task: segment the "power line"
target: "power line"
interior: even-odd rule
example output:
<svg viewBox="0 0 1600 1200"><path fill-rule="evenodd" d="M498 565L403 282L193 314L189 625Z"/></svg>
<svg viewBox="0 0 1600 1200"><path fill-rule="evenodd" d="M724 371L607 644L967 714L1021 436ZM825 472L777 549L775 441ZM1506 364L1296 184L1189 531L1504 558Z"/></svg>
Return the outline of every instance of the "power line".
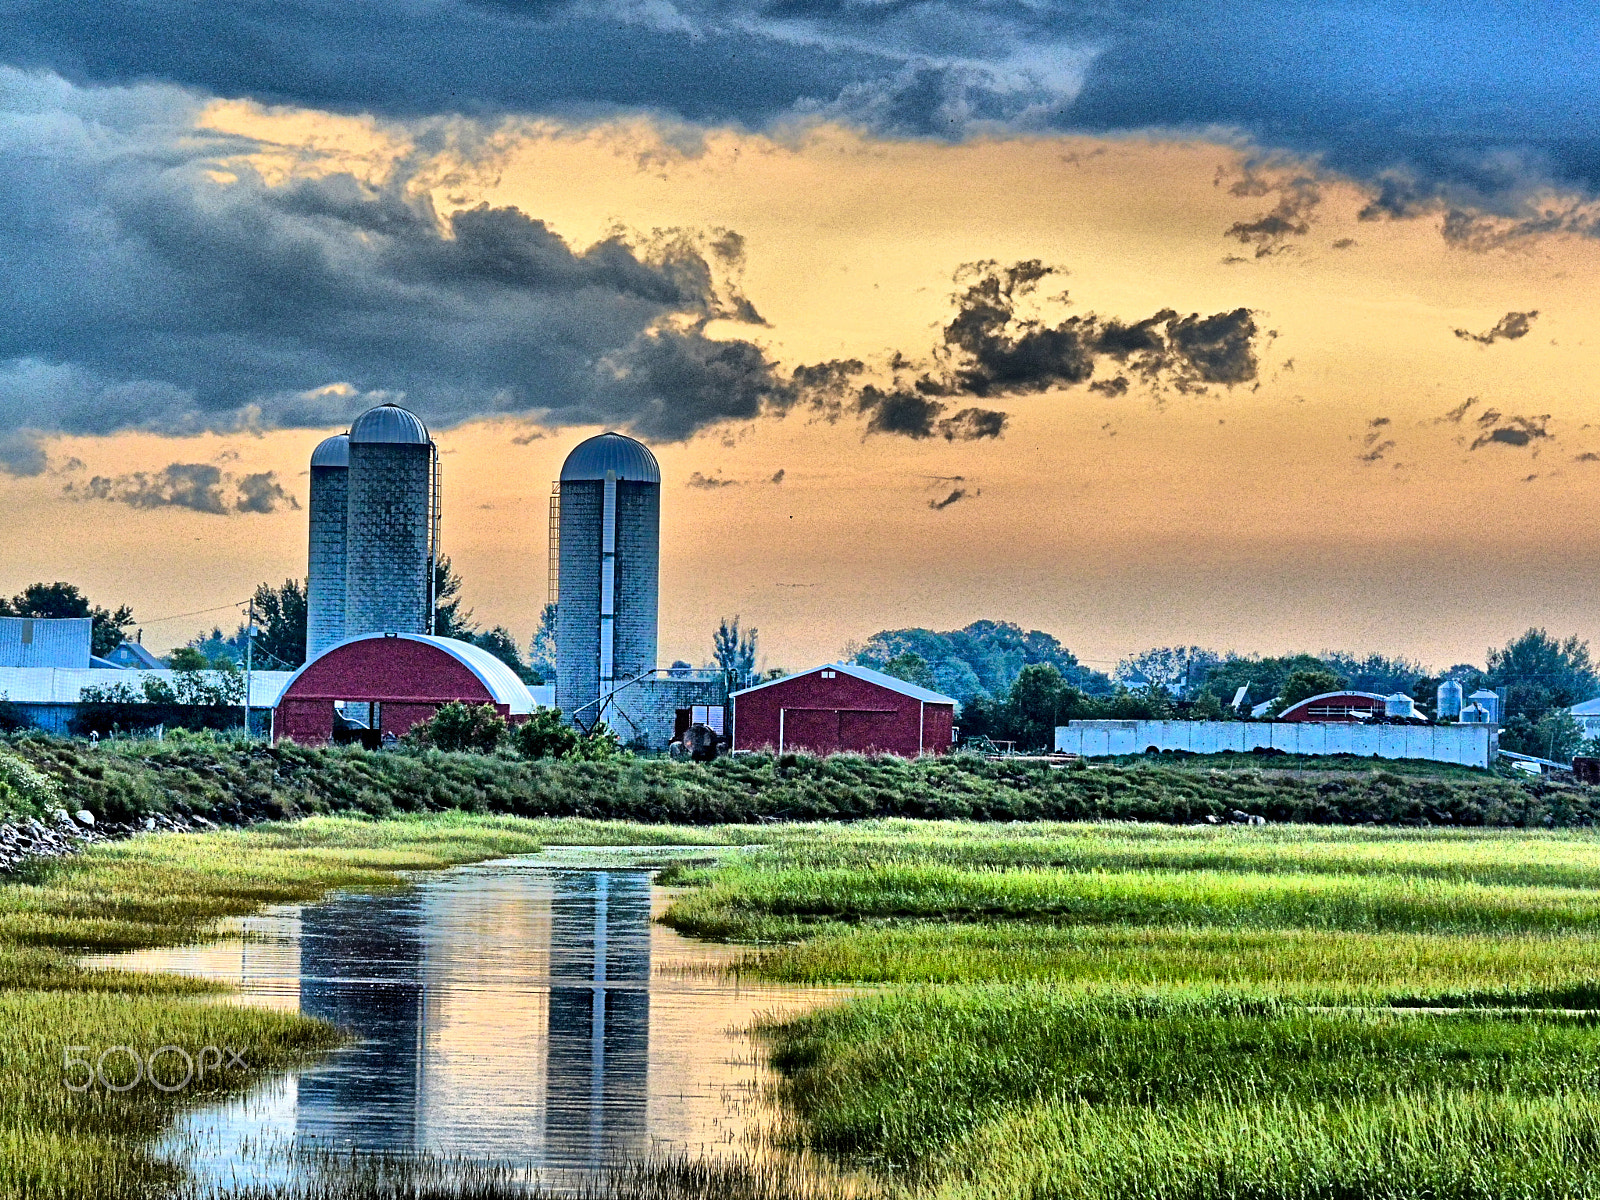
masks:
<svg viewBox="0 0 1600 1200"><path fill-rule="evenodd" d="M195 611L171 615L158 618L136 620L133 624L146 626L173 620L212 613L247 605L252 601L246 600Z"/></svg>

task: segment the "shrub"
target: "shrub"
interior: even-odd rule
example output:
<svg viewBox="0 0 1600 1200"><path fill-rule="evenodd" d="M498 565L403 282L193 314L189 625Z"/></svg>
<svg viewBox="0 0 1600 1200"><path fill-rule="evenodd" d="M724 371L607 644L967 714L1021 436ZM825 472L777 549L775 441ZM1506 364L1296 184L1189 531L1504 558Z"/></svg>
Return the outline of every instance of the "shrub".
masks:
<svg viewBox="0 0 1600 1200"><path fill-rule="evenodd" d="M506 738L508 725L491 704L473 706L460 702L450 702L440 707L432 718L413 727L406 739L413 744L445 751L467 751L487 754L495 751Z"/></svg>
<svg viewBox="0 0 1600 1200"><path fill-rule="evenodd" d="M55 782L21 758L8 752L0 751L0 810L14 812L27 812L37 815L60 805L60 791Z"/></svg>
<svg viewBox="0 0 1600 1200"><path fill-rule="evenodd" d="M578 732L563 721L560 709L543 708L536 711L530 719L513 729L510 736L511 744L518 754L528 759L561 758L574 754L580 740Z"/></svg>

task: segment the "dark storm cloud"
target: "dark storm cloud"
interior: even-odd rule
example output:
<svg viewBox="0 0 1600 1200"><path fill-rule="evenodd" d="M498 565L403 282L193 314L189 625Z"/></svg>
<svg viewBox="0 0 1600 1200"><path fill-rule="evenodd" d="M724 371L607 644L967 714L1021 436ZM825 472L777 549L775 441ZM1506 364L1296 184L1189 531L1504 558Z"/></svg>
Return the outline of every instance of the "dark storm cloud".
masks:
<svg viewBox="0 0 1600 1200"><path fill-rule="evenodd" d="M969 494L964 488L956 488L943 498L929 501L927 506L936 511L943 510L966 498Z"/></svg>
<svg viewBox="0 0 1600 1200"><path fill-rule="evenodd" d="M1513 416L1504 418L1497 412L1489 411L1478 420L1483 432L1469 445L1469 450L1477 450L1485 446L1502 445L1520 448L1551 437L1547 429L1548 414L1532 418Z"/></svg>
<svg viewBox="0 0 1600 1200"><path fill-rule="evenodd" d="M954 312L937 345L919 359L896 353L872 385L867 365L853 358L783 370L755 341L708 336L710 321L761 321L736 284L744 243L731 230L665 231L629 240L617 234L580 252L529 213L484 205L441 218L401 172L379 188L342 174L268 185L239 156L254 145L197 129L198 98L168 86L89 90L0 68L0 250L0 469L36 474L46 467L37 441L53 433L104 435L135 428L167 433L336 425L381 400L401 400L436 427L502 415L548 427L604 423L670 442L722 423L807 411L862 420L868 432L965 442L1002 436L1007 414L973 399L1025 395L1087 382L1102 359L1156 387L1192 391L1254 378L1256 325L1248 310L1183 317L1170 308L1133 324L1084 314L1052 322L1041 315L1039 285L1058 272L1036 260L963 267ZM280 502L263 485L244 512Z"/></svg>
<svg viewBox="0 0 1600 1200"><path fill-rule="evenodd" d="M1484 345L1490 345L1499 340L1514 340L1522 338L1530 332L1532 321L1539 316L1538 309L1526 312L1509 312L1490 329L1482 333L1476 333L1460 328L1455 329L1454 333L1457 338L1471 341Z"/></svg>
<svg viewBox="0 0 1600 1200"><path fill-rule="evenodd" d="M163 79L210 92L384 114L658 111L696 122L766 125L809 113L840 118L889 134L956 138L994 130L1239 131L1259 146L1304 155L1370 183L1374 220L1446 206L1469 222L1485 210L1534 221L1581 223L1580 213L1538 214L1531 197L1549 182L1593 193L1600 185L1600 136L1587 116L1600 102L1600 14L1588 0L1546 0L1535 12L1490 0L1428 5L1353 5L1336 0L1130 0L988 0L979 6L932 0L879 5L858 0L448 0L401 6L312 0L199 5L169 0L87 6L62 0L23 0L7 7L5 60L95 83ZM1258 248L1295 231L1303 215L1268 211L1234 234Z"/></svg>
<svg viewBox="0 0 1600 1200"><path fill-rule="evenodd" d="M619 235L577 252L541 221L512 208L477 207L443 221L398 178L378 189L341 175L270 187L227 156L249 146L194 129L198 100L171 87L83 90L53 78L0 72L0 209L0 424L0 465L23 474L43 470L37 437L58 432L98 435L134 428L165 432L333 425L381 399L401 399L437 426L495 413L534 417L546 425L615 423L666 441L683 438L710 424L786 410L800 393L752 342L710 339L703 330L711 319L760 320L733 282L743 242L731 231L667 231L627 243ZM237 181L216 182L222 168Z"/></svg>
<svg viewBox="0 0 1600 1200"><path fill-rule="evenodd" d="M684 486L697 489L712 490L738 485L740 481L723 478L719 476L708 477L700 472L693 472Z"/></svg>
<svg viewBox="0 0 1600 1200"><path fill-rule="evenodd" d="M65 493L80 499L118 502L139 509L182 508L213 515L262 514L300 507L295 498L282 487L273 471L236 476L210 463L173 463L157 473L137 472L116 477L94 476L84 484L68 483Z"/></svg>

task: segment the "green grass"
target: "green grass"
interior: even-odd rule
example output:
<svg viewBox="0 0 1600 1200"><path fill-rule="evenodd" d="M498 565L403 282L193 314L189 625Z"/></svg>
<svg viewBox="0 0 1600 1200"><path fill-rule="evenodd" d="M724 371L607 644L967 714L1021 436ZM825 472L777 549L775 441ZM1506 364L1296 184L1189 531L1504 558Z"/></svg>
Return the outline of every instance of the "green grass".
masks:
<svg viewBox="0 0 1600 1200"><path fill-rule="evenodd" d="M783 831L770 848L672 872L689 889L666 916L681 930L760 944L735 969L783 982L880 984L876 992L764 1028L800 1142L829 1153L865 1160L909 1192L952 1200L992 1196L1092 1200L1310 1200L1600 1196L1600 842L1594 833L1110 825L1007 826L871 823L816 831Z"/></svg>

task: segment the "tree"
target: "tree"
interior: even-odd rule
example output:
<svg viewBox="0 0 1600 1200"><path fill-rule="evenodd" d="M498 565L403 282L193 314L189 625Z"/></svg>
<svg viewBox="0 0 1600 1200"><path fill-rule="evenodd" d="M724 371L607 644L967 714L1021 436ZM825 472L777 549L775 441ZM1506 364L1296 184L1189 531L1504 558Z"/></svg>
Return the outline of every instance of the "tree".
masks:
<svg viewBox="0 0 1600 1200"><path fill-rule="evenodd" d="M895 678L932 690L936 684L933 672L926 660L914 652L906 651L885 662L881 670L885 673Z"/></svg>
<svg viewBox="0 0 1600 1200"><path fill-rule="evenodd" d="M472 621L472 609L462 612L462 580L448 556L439 556L434 565L434 636L471 640L469 635L477 630L477 624Z"/></svg>
<svg viewBox="0 0 1600 1200"><path fill-rule="evenodd" d="M1116 682L1131 690L1157 685L1180 697L1187 696L1192 685L1205 678L1208 669L1220 659L1215 653L1197 646L1155 648L1121 660L1116 667L1113 677Z"/></svg>
<svg viewBox="0 0 1600 1200"><path fill-rule="evenodd" d="M1297 670L1289 675L1280 693L1280 712L1308 698L1326 693L1340 691L1346 687L1345 680L1327 669Z"/></svg>
<svg viewBox="0 0 1600 1200"><path fill-rule="evenodd" d="M276 588L264 582L257 585L252 602L257 628L252 663L258 667L292 670L304 664L307 638L307 601L304 581L287 579Z"/></svg>
<svg viewBox="0 0 1600 1200"><path fill-rule="evenodd" d="M492 753L507 736L507 724L491 704L471 705L456 700L438 707L433 717L412 727L405 739L411 744L448 752Z"/></svg>
<svg viewBox="0 0 1600 1200"><path fill-rule="evenodd" d="M544 677L537 671L532 669L524 662L514 637L508 629L498 625L487 631L470 634L459 640L465 640L487 651L511 668L524 683L539 684L544 682Z"/></svg>
<svg viewBox="0 0 1600 1200"><path fill-rule="evenodd" d="M528 657L530 669L537 672L547 681L554 680L556 672L556 629L557 607L555 603L547 603L542 609L539 625L533 636Z"/></svg>
<svg viewBox="0 0 1600 1200"><path fill-rule="evenodd" d="M1485 682L1489 688L1505 689L1506 699L1502 715L1501 746L1508 750L1543 757L1550 756L1552 741L1571 742L1570 730L1558 719L1546 722L1554 710L1563 710L1595 695L1600 683L1586 643L1574 636L1561 641L1540 628L1532 628L1500 649L1489 649Z"/></svg>
<svg viewBox="0 0 1600 1200"><path fill-rule="evenodd" d="M91 654L104 657L125 639L123 631L135 624L131 607L123 605L113 611L92 605L77 586L59 581L51 583L32 583L8 601L0 598L0 616L66 619L91 618Z"/></svg>
<svg viewBox="0 0 1600 1200"><path fill-rule="evenodd" d="M563 720L559 709L541 708L511 732L512 746L520 756L531 759L564 758L574 753L580 740L580 734Z"/></svg>
<svg viewBox="0 0 1600 1200"><path fill-rule="evenodd" d="M1006 706L1012 718L1011 733L1020 746L1027 749L1048 749L1054 746L1054 730L1058 722L1060 708L1067 686L1059 669L1052 663L1029 664L1021 670L1011 688Z"/></svg>
<svg viewBox="0 0 1600 1200"><path fill-rule="evenodd" d="M713 636L713 656L720 669L733 675L736 686L747 686L754 676L757 648L758 630L754 627L741 631L740 618L737 614L731 618L723 618Z"/></svg>
<svg viewBox="0 0 1600 1200"><path fill-rule="evenodd" d="M879 631L862 646L849 648L844 657L880 671L894 657L909 651L923 658L932 670L937 689L956 698L965 706L978 695L1005 698L1023 666L1052 663L1066 681L1091 694L1109 694L1113 688L1105 674L1087 669L1055 637L1037 630L1025 631L1015 623L984 620L971 623L962 629L941 632L918 628Z"/></svg>

